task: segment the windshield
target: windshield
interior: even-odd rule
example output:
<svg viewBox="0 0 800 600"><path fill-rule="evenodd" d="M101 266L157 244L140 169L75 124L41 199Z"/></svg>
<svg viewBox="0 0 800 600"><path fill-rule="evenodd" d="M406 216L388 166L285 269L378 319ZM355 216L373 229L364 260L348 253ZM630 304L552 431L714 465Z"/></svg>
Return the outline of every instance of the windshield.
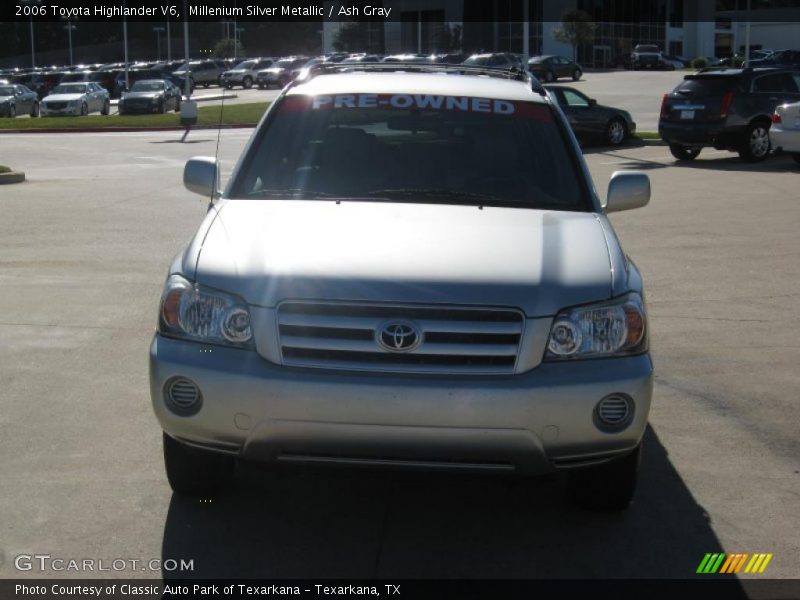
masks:
<svg viewBox="0 0 800 600"><path fill-rule="evenodd" d="M81 94L86 92L86 85L78 84L71 84L67 85L59 85L53 90L52 94Z"/></svg>
<svg viewBox="0 0 800 600"><path fill-rule="evenodd" d="M282 100L260 132L232 189L233 198L288 198L309 199L325 197L385 201L516 206L565 210L590 210L577 162L549 105L457 96L343 94L330 96L290 96Z"/></svg>
<svg viewBox="0 0 800 600"><path fill-rule="evenodd" d="M0 86L0 96L11 96L15 94L15 88L11 86Z"/></svg>
<svg viewBox="0 0 800 600"><path fill-rule="evenodd" d="M658 53L660 49L656 46L652 45L640 45L635 48L636 53L637 52L647 52Z"/></svg>
<svg viewBox="0 0 800 600"><path fill-rule="evenodd" d="M248 60L246 61L241 62L233 68L235 69L233 70L250 70L256 63L257 62L252 60Z"/></svg>
<svg viewBox="0 0 800 600"><path fill-rule="evenodd" d="M477 55L470 57L463 62L464 65L477 66L487 66L492 58L492 55Z"/></svg>
<svg viewBox="0 0 800 600"><path fill-rule="evenodd" d="M164 88L164 84L158 81L139 81L134 84L131 89L132 92L141 92L162 91Z"/></svg>
<svg viewBox="0 0 800 600"><path fill-rule="evenodd" d="M295 59L281 59L273 64L273 68L289 68L293 66Z"/></svg>

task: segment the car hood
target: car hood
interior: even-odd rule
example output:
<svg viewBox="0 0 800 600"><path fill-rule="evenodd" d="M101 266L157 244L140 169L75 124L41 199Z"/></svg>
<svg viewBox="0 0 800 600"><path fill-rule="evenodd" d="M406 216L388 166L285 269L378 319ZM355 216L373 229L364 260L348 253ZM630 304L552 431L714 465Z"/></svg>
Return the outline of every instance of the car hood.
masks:
<svg viewBox="0 0 800 600"><path fill-rule="evenodd" d="M233 70L228 70L223 73L226 74L239 74L244 73L249 71L245 69L231 69Z"/></svg>
<svg viewBox="0 0 800 600"><path fill-rule="evenodd" d="M259 73L274 74L278 74L283 72L287 70L286 69L281 67L271 67L269 68L260 70Z"/></svg>
<svg viewBox="0 0 800 600"><path fill-rule="evenodd" d="M144 99L157 97L163 94L163 92L147 91L143 91L141 92L129 92L125 93L122 99L131 99L144 98Z"/></svg>
<svg viewBox="0 0 800 600"><path fill-rule="evenodd" d="M78 100L83 98L85 94L79 94L76 93L72 94L58 94L50 95L44 98L44 101L71 101Z"/></svg>
<svg viewBox="0 0 800 600"><path fill-rule="evenodd" d="M10 100L14 98L16 96L4 96L0 95L0 103L3 103Z"/></svg>
<svg viewBox="0 0 800 600"><path fill-rule="evenodd" d="M222 200L202 243L196 263L195 280L199 283L238 294L251 304L272 307L286 299L312 299L410 303L439 303L518 307L529 316L552 316L565 307L610 298L612 285L609 251L599 218L592 213L486 207L397 203L270 200Z"/></svg>

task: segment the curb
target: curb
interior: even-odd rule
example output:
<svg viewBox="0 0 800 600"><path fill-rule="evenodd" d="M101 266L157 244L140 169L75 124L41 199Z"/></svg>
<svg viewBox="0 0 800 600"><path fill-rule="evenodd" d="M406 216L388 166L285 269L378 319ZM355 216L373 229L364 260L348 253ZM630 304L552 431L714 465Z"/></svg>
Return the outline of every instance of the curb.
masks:
<svg viewBox="0 0 800 600"><path fill-rule="evenodd" d="M145 132L185 131L186 127L176 126L170 126L166 127L89 127L37 129L4 129L0 130L0 135L5 134L37 134L60 133L112 133ZM251 124L225 124L220 127L215 125L201 126L193 126L191 130L243 129L257 127L255 122Z"/></svg>
<svg viewBox="0 0 800 600"><path fill-rule="evenodd" d="M4 173L0 173L0 185L9 184L20 183L25 181L25 172L20 172L11 171Z"/></svg>

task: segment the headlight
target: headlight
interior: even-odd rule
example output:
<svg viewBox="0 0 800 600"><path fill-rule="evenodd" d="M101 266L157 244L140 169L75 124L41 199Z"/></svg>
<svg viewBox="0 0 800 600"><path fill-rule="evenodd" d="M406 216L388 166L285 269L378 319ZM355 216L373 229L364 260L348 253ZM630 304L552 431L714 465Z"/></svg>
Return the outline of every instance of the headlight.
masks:
<svg viewBox="0 0 800 600"><path fill-rule="evenodd" d="M552 324L545 357L548 361L631 355L645 352L648 348L645 307L640 294L631 293L611 301L563 310L557 315Z"/></svg>
<svg viewBox="0 0 800 600"><path fill-rule="evenodd" d="M249 346L252 342L252 334L249 311L245 302L236 296L194 284L177 275L173 275L168 279L161 301L159 323L159 332L166 335L202 342L242 346Z"/></svg>

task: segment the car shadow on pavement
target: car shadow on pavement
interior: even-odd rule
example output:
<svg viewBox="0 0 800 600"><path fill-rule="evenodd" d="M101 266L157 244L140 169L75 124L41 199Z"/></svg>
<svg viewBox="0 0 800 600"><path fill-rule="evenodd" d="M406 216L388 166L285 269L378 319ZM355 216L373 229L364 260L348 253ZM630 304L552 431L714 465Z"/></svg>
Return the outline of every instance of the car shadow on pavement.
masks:
<svg viewBox="0 0 800 600"><path fill-rule="evenodd" d="M568 502L561 476L533 479L329 469L245 469L238 474L236 487L214 498L190 499L172 495L164 529L162 559L194 560L192 573L165 573L165 578L343 578L513 578L612 577L691 578L705 553L722 550L703 507L699 506L669 460L668 454L651 427L645 436L641 479L634 504L625 513L604 513L581 510Z"/></svg>
<svg viewBox="0 0 800 600"><path fill-rule="evenodd" d="M704 158L702 152L697 159L690 161L674 161L671 166L699 169L705 169L723 171L750 172L774 172L778 173L789 172L795 172L800 173L800 166L787 154L775 154L760 162L751 163L743 161L735 152L725 156L710 158Z"/></svg>

